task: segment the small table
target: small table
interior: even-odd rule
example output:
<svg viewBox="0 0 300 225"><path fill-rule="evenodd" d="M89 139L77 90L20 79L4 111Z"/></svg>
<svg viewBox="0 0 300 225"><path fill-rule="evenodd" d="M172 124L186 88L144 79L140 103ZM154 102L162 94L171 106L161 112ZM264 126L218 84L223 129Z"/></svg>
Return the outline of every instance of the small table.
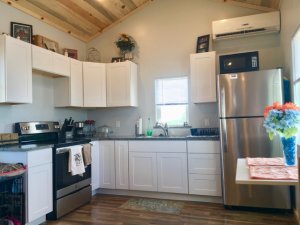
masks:
<svg viewBox="0 0 300 225"><path fill-rule="evenodd" d="M239 158L237 162L236 177L236 184L264 185L281 185L294 186L298 185L298 180L269 180L255 179L251 179L249 175L249 167L247 166L246 159L244 158Z"/></svg>

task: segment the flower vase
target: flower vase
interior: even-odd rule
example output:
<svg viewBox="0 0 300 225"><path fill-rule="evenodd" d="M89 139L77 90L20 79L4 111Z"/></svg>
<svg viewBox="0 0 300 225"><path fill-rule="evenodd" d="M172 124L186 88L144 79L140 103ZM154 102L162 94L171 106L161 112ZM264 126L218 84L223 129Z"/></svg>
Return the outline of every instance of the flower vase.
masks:
<svg viewBox="0 0 300 225"><path fill-rule="evenodd" d="M286 166L296 166L297 164L297 147L296 136L293 136L288 138L282 137L281 138L281 143Z"/></svg>

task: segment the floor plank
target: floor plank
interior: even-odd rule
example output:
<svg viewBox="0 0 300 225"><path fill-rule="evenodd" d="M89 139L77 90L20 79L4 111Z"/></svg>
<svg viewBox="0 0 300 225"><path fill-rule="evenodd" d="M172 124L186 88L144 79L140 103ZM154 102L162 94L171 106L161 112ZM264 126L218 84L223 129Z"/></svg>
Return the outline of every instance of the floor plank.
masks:
<svg viewBox="0 0 300 225"><path fill-rule="evenodd" d="M287 213L265 213L234 210L227 210L220 204L197 202L184 202L184 207L179 215L171 214L157 213L124 209L120 208L121 205L131 198L126 196L104 195L95 195L92 200L91 203L84 206L56 221L48 221L44 224L51 225L170 225L250 225L297 225L294 215Z"/></svg>

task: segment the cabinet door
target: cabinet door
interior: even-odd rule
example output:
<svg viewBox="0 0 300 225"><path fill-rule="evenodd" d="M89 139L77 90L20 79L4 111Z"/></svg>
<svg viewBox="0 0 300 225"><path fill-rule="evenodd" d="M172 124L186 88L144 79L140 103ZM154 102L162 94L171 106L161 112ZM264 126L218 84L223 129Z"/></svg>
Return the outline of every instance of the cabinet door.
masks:
<svg viewBox="0 0 300 225"><path fill-rule="evenodd" d="M130 152L129 155L129 170L130 186L130 190L156 191L157 191L157 166L156 153L146 153L134 152Z"/></svg>
<svg viewBox="0 0 300 225"><path fill-rule="evenodd" d="M82 62L77 60L71 59L70 60L70 68L71 72L70 81L70 105L73 106L78 107L82 107L83 105L83 79Z"/></svg>
<svg viewBox="0 0 300 225"><path fill-rule="evenodd" d="M6 102L17 103L32 103L32 78L31 49L31 45L27 43L11 37L6 36L6 86Z"/></svg>
<svg viewBox="0 0 300 225"><path fill-rule="evenodd" d="M157 153L158 173L158 191L160 192L183 193L188 193L188 189L187 168L187 154L185 153Z"/></svg>
<svg viewBox="0 0 300 225"><path fill-rule="evenodd" d="M190 63L191 83L192 99L193 103L216 102L216 62L215 64L216 58L216 52L209 52L205 53L191 54L190 57Z"/></svg>
<svg viewBox="0 0 300 225"><path fill-rule="evenodd" d="M99 142L100 146L100 187L103 188L115 189L115 166L114 147L114 141L101 141Z"/></svg>
<svg viewBox="0 0 300 225"><path fill-rule="evenodd" d="M87 107L105 107L106 105L106 73L105 64L101 63L83 62L83 79L84 106Z"/></svg>
<svg viewBox="0 0 300 225"><path fill-rule="evenodd" d="M189 194L203 195L214 196L222 196L221 183L221 175L209 175L193 174L189 174Z"/></svg>
<svg viewBox="0 0 300 225"><path fill-rule="evenodd" d="M220 154L188 154L189 169L189 173L208 174L221 174L221 167Z"/></svg>
<svg viewBox="0 0 300 225"><path fill-rule="evenodd" d="M52 187L53 189L52 180L52 163L46 164L28 168L28 222L31 222L36 219L40 217L45 215L53 210L53 192Z"/></svg>
<svg viewBox="0 0 300 225"><path fill-rule="evenodd" d="M207 153L212 154L217 153L215 154L220 154L220 141L215 140L213 141L197 140L199 141L193 140L195 141L187 141L188 154L189 153Z"/></svg>
<svg viewBox="0 0 300 225"><path fill-rule="evenodd" d="M92 179L91 183L92 187L92 192L100 187L100 152L99 143L100 142L96 141L93 142L92 143L91 149L92 153L92 167L91 165L92 173Z"/></svg>
<svg viewBox="0 0 300 225"><path fill-rule="evenodd" d="M107 64L107 106L137 106L137 67L134 63L127 61L128 62L114 63Z"/></svg>
<svg viewBox="0 0 300 225"><path fill-rule="evenodd" d="M55 53L52 52L53 56L53 73L60 75L69 77L70 75L70 63L69 58L63 55L62 55Z"/></svg>
<svg viewBox="0 0 300 225"><path fill-rule="evenodd" d="M128 141L115 141L115 162L116 168L116 189L129 189L128 170Z"/></svg>
<svg viewBox="0 0 300 225"><path fill-rule="evenodd" d="M52 52L46 49L33 45L32 46L32 68L35 69L47 72L52 72L53 64L53 56Z"/></svg>

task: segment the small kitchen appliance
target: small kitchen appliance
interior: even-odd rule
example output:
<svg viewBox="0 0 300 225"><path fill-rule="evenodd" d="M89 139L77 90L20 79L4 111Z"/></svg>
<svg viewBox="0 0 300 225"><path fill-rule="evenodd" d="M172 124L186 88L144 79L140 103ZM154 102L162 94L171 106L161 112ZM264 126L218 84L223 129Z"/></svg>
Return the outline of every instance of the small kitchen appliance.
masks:
<svg viewBox="0 0 300 225"><path fill-rule="evenodd" d="M84 122L75 122L74 129L74 138L81 138L85 137L85 135L83 131L84 125L85 125Z"/></svg>

